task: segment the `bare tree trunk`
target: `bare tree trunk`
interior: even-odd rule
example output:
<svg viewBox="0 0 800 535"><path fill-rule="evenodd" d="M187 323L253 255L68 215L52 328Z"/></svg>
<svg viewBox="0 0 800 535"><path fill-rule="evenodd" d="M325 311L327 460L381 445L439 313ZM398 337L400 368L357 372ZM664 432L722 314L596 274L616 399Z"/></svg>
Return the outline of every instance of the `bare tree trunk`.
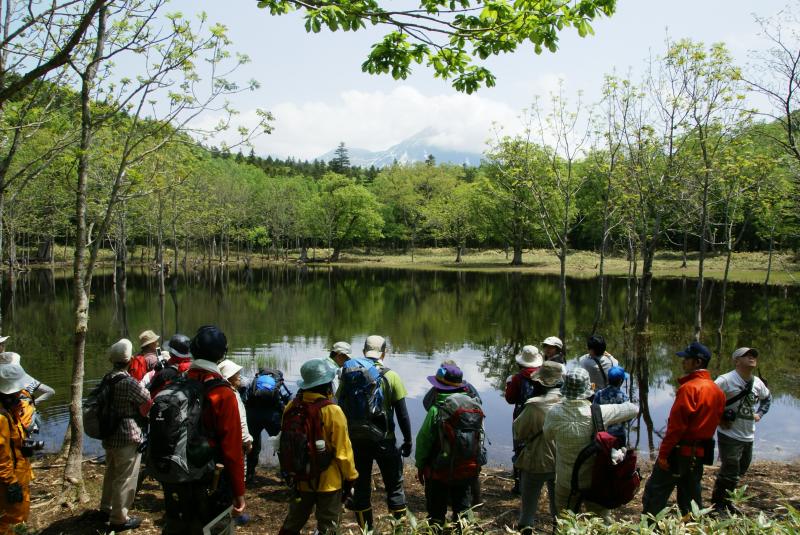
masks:
<svg viewBox="0 0 800 535"><path fill-rule="evenodd" d="M455 261L455 263L462 263L462 256L463 246L459 244L456 248L457 250L457 255Z"/></svg>
<svg viewBox="0 0 800 535"><path fill-rule="evenodd" d="M567 299L566 276L567 244L565 240L562 240L561 244L561 248L559 256L560 264L560 296L559 319L559 337L562 341L566 339L566 321Z"/></svg>
<svg viewBox="0 0 800 535"><path fill-rule="evenodd" d="M518 266L523 264L522 255L523 254L522 245L519 243L514 243L513 248L513 257L511 263L512 266Z"/></svg>
<svg viewBox="0 0 800 535"><path fill-rule="evenodd" d="M710 182L710 178L709 164L705 152L705 144L701 141L701 146L703 150L705 166L703 190L701 204L700 248L698 262L698 278L696 291L695 314L694 337L696 341L700 341L701 337L703 320L703 306L704 266L707 249L708 240L707 236L708 232L708 201Z"/></svg>
<svg viewBox="0 0 800 535"><path fill-rule="evenodd" d="M767 271L764 283L765 289L769 284L770 278L772 265L774 246L774 238L775 224L773 223L770 230L769 248L768 257L768 262Z"/></svg>
<svg viewBox="0 0 800 535"><path fill-rule="evenodd" d="M688 245L688 230L684 229L683 236L682 260L681 269L687 268Z"/></svg>

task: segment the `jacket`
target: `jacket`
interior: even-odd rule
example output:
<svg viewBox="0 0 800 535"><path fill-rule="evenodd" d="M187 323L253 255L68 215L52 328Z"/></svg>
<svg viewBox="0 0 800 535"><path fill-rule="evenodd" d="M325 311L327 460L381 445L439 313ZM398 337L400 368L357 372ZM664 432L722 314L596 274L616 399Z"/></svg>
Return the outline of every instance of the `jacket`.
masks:
<svg viewBox="0 0 800 535"><path fill-rule="evenodd" d="M320 415L323 431L323 435L327 448L334 453L333 460L328 468L320 475L317 488L313 489L307 482L298 482L298 490L304 492L331 492L341 490L344 480L352 482L359 478L356 470L353 451L348 431L346 418L341 408L335 404L330 404L320 409ZM310 392L302 392L302 401L309 403L324 397L321 393ZM287 405L286 410L294 404L294 400Z"/></svg>
<svg viewBox="0 0 800 535"><path fill-rule="evenodd" d="M238 403L233 389L225 384L209 390L206 395L206 402L203 407L202 421L209 438L209 443L216 451L216 457L224 466L227 479L231 486L234 497L243 496L245 491L243 478L244 466L241 419L239 413ZM210 361L196 360L192 364L187 373L189 378L204 382L217 378L224 380L218 371L217 365ZM217 368L217 372L211 371Z"/></svg>
<svg viewBox="0 0 800 535"><path fill-rule="evenodd" d="M527 400L522 398L522 381L530 381L532 375L540 368L523 368L517 373L509 377L506 382L505 389L505 398L507 403L517 405L524 404ZM540 387L540 385L535 385Z"/></svg>
<svg viewBox="0 0 800 535"><path fill-rule="evenodd" d="M675 447L681 442L692 443L713 438L725 408L726 398L725 394L712 380L709 371L701 368L678 379L679 385L668 420L667 430L659 449L659 458L667 459ZM690 445L687 450L680 450L681 455L703 455L702 448L696 448Z"/></svg>
<svg viewBox="0 0 800 535"><path fill-rule="evenodd" d="M573 467L580 451L592 441L595 429L592 423L591 410L591 403L586 399L573 400L565 398L561 403L554 405L546 415L543 430L545 440L555 440L556 462L556 486L569 489L571 485L571 479ZM637 405L627 402L622 404L600 406L602 413L605 426L630 420L638 414L639 410ZM579 486L585 487L590 485L593 462L585 462L581 468L579 475Z"/></svg>
<svg viewBox="0 0 800 535"><path fill-rule="evenodd" d="M551 473L555 471L555 440L546 440L543 435L544 422L547 414L553 406L560 402L562 397L558 388L551 388L543 395L532 398L527 401L522 412L513 422L513 441L525 444L514 464L515 468L534 473Z"/></svg>
<svg viewBox="0 0 800 535"><path fill-rule="evenodd" d="M0 533L11 533L10 526L27 521L30 508L30 482L33 476L29 459L23 456L21 446L25 433L21 422L16 415L17 407L12 408L13 415L0 408ZM7 487L14 483L19 483L23 490L23 499L21 503L11 504L7 503Z"/></svg>

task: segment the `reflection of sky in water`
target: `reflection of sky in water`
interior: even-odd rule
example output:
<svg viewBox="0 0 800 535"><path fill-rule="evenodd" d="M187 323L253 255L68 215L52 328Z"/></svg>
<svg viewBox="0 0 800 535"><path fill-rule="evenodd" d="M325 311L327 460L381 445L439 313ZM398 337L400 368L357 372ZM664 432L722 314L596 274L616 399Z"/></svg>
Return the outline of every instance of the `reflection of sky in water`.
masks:
<svg viewBox="0 0 800 535"><path fill-rule="evenodd" d="M495 390L478 367L484 353L467 345L447 352L438 352L430 356L415 354L399 354L388 352L386 364L400 375L408 391L408 406L414 434L425 417L421 400L430 387L427 377L435 372L440 362L446 358L455 359L462 368L465 379L474 385L481 395L486 416L485 424L490 465L509 465L511 456L511 421L512 407L505 402L501 392ZM756 427L755 458L760 459L787 460L796 458L800 449L795 437L800 436L800 421L796 418L798 402L789 396L775 398L767 415ZM321 339L287 339L282 342L254 349L236 349L230 355L244 364L260 356L273 356L282 365L288 386L295 392L300 367L307 358L327 356L329 346ZM674 389L666 377L658 377L649 393L649 405L656 433L654 440L657 449L674 397ZM61 443L67 423L67 416L62 407L46 407L43 411L46 423L42 431L43 437L51 450ZM85 449L88 454L101 454L102 450L98 441L85 437ZM642 420L642 438L637 442L643 457L647 451L647 440ZM351 340L354 351L359 354L366 335L362 335ZM267 447L262 452L262 462L275 463L271 448ZM635 421L631 433L631 444L638 441Z"/></svg>

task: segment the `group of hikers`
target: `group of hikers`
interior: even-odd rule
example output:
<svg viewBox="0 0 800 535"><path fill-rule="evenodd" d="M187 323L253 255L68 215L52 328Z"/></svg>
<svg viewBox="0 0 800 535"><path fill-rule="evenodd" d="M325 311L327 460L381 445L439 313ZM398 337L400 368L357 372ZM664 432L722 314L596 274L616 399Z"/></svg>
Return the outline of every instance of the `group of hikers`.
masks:
<svg viewBox="0 0 800 535"><path fill-rule="evenodd" d="M201 326L192 338L176 333L161 351L159 335L148 329L139 336L140 351L134 355L132 342L122 338L107 350L112 368L85 400L83 418L87 435L103 440L105 471L100 507L89 515L107 524L108 533L137 529L142 520L128 513L144 476L149 475L162 485L165 511L162 534L201 534L213 524L228 529L234 521L245 522L245 488L256 483L262 431L275 438L281 474L292 490L287 513L278 535L299 534L313 512L318 533L336 533L344 507L352 512L361 530L377 529L372 510L373 464L378 464L390 515L399 523L408 516L402 458L414 455L417 479L424 487L428 522L435 530L444 527L449 506L456 530L473 507L482 503L479 475L486 462L483 402L456 362L446 359L427 379L431 387L422 400L426 415L414 438L406 401L407 391L399 374L386 366L387 340L379 335L367 336L361 355L354 355L349 342L335 342L328 356L304 361L294 396L279 369L261 368L251 377L242 377L242 366L227 358L228 344L225 334L216 325ZM629 376L607 349L603 337L594 334L587 339L587 353L568 370L561 339L550 336L538 347L526 345L515 358L519 370L506 381L505 398L513 406L514 492L522 497L517 529L532 534L538 522L549 527L560 512L586 510L611 523L611 510L632 500L641 482L635 452L627 443L627 423L638 415L639 407L629 401L623 385ZM665 507L674 488L681 513L690 513L692 501L702 507L700 484L704 465L713 464L716 434L721 465L711 498L716 511L737 512L729 497L751 462L755 424L769 410L771 397L767 386L754 374L759 354L755 348L741 347L732 354L734 369L713 381L707 368L712 353L697 341L675 354L682 359L683 371L658 456L643 494L643 513L655 515ZM54 391L27 375L17 354L5 351L6 336L0 339L0 535L13 532L15 525L26 521L30 507L31 455L42 446L36 439L36 408ZM549 500L547 512L539 515L539 497L546 486Z"/></svg>

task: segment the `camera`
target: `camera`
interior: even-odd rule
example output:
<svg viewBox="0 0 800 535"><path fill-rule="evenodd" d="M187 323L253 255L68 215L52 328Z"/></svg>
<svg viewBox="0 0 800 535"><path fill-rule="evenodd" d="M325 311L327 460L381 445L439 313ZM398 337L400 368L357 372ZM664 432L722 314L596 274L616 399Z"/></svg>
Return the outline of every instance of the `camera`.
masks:
<svg viewBox="0 0 800 535"><path fill-rule="evenodd" d="M725 409L722 416L722 420L726 422L730 422L731 423L735 421L737 417L736 410L732 409Z"/></svg>
<svg viewBox="0 0 800 535"><path fill-rule="evenodd" d="M29 457L33 456L34 452L38 451L43 449L45 444L43 440L38 440L27 438L22 441L20 448L24 457Z"/></svg>

